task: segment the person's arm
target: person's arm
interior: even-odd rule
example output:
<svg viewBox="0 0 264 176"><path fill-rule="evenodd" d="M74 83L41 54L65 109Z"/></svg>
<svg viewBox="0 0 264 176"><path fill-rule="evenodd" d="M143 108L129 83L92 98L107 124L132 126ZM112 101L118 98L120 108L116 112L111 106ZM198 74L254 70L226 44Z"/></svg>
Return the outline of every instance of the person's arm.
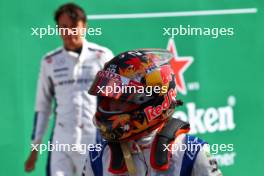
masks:
<svg viewBox="0 0 264 176"><path fill-rule="evenodd" d="M40 144L42 143L42 139L45 133L48 126L49 118L50 114L46 112L36 111L35 114L34 121L34 125L32 134L31 138L32 140L32 144Z"/></svg>
<svg viewBox="0 0 264 176"><path fill-rule="evenodd" d="M42 60L42 62L38 80L36 99L34 124L32 136L32 145L41 144L42 140L43 137L48 126L49 118L51 110L51 105L52 99L54 92L54 90L51 78L48 75L47 61L46 60ZM25 164L25 169L28 173L34 169L37 158L38 151L34 150L33 151L33 147L29 156Z"/></svg>
<svg viewBox="0 0 264 176"><path fill-rule="evenodd" d="M222 176L222 174L215 159L213 159L210 153L210 146L207 144L205 144L201 149L198 154L195 162L193 168L192 172L192 176Z"/></svg>

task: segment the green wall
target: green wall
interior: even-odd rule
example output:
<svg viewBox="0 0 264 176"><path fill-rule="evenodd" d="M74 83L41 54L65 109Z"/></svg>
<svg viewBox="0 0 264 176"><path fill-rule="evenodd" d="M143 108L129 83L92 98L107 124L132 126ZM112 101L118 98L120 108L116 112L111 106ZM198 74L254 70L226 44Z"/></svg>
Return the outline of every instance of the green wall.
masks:
<svg viewBox="0 0 264 176"><path fill-rule="evenodd" d="M193 56L193 62L183 74L188 93L184 95L179 92L179 96L186 104L173 114L178 117L197 118L197 109L205 112L201 117L201 122L204 128L210 126L219 127L211 133L207 128L205 133L198 132L197 134L205 139L210 143L227 144L234 143L234 152L222 152L217 155L221 160L221 169L225 175L238 175L242 176L255 175L261 175L263 154L262 149L262 139L263 135L261 131L264 121L264 94L263 47L264 37L263 33L264 1L258 0L242 0L238 1L226 0L187 0L183 1L175 0L130 0L126 1L120 0L103 0L99 1L91 0L80 0L75 2L82 6L89 15L106 14L143 13L230 9L257 8L257 13L246 14L164 17L160 18L89 20L88 25L94 28L100 27L103 35L97 36L87 36L88 40L95 42L108 47L116 54L122 51L135 48L166 48L170 36L163 36L163 27L176 27L180 25L198 27L219 27L234 28L234 36L224 36L214 39L207 36L176 36L174 40L179 56ZM23 1L0 1L1 26L0 30L1 48L0 70L1 84L0 95L1 99L0 144L0 174L5 176L26 175L23 170L24 162L29 153L30 145L30 138L33 125L33 119L35 92L40 60L45 53L59 46L61 42L58 36L47 36L41 38L31 35L31 27L46 27L50 25L54 26L53 13L56 8L67 1L42 0L38 1L27 0ZM46 158L46 154L39 156L37 167L34 173L27 175L44 175ZM223 126L221 132L219 125L228 125L228 119L233 121L234 126L230 128ZM195 117L191 117L190 106L196 105ZM205 121L212 118L212 122ZM50 135L45 135L47 140ZM193 85L194 89L189 89ZM212 111L217 114L212 115Z"/></svg>

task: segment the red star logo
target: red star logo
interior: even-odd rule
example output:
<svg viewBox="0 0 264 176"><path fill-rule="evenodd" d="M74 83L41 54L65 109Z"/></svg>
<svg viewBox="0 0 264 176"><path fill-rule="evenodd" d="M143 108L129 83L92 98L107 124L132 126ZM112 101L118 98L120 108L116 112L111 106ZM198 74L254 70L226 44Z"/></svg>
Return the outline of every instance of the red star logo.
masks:
<svg viewBox="0 0 264 176"><path fill-rule="evenodd" d="M177 52L175 43L173 39L169 39L168 45L167 48L173 55L174 56L170 62L171 65L173 70L176 77L176 85L177 91L181 92L182 94L186 95L187 91L183 74L186 70L191 64L193 61L193 57L189 56L180 57Z"/></svg>

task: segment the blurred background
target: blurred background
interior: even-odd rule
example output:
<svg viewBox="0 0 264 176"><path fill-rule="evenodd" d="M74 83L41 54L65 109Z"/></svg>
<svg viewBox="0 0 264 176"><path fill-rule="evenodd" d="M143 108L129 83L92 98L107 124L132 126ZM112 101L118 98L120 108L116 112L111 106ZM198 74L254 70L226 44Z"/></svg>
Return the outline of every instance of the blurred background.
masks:
<svg viewBox="0 0 264 176"><path fill-rule="evenodd" d="M79 0L74 2L83 7L88 16L88 27L95 28L101 28L101 35L87 35L87 40L110 48L116 54L126 50L138 48L167 48L173 51L175 57L172 64L180 64L175 71L178 75L178 96L185 102L183 106L175 111L174 117L189 120L192 125L191 133L203 138L211 144L233 144L233 151L215 152L217 160L224 175L235 176L262 175L264 154L263 148L264 98L264 68L264 50L263 46L264 40L264 0L242 0L238 1L222 0L181 0L130 0L126 1L118 0L111 1L107 0ZM1 50L0 68L1 88L0 94L1 100L0 138L0 175L11 176L24 175L24 162L29 153L33 123L35 93L40 61L44 54L61 45L60 36L41 36L32 35L32 28L45 28L49 25L55 27L53 15L58 6L70 1L56 0L38 0L10 1L2 0L0 4L1 24L0 32ZM233 28L233 35L221 35L214 37L207 35L178 35L170 40L171 36L165 33L165 28L177 28L181 25L185 27L208 28ZM38 157L37 167L33 173L26 175L43 176L45 172L47 152ZM49 132L53 125L51 120ZM45 142L50 138L48 133Z"/></svg>

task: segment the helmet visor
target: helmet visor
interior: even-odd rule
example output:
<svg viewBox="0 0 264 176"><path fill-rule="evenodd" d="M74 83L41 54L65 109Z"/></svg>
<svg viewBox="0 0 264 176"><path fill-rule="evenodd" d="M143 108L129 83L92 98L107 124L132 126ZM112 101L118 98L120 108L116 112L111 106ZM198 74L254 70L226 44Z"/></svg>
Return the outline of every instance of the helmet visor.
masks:
<svg viewBox="0 0 264 176"><path fill-rule="evenodd" d="M168 64L173 57L173 55L170 51L163 49L139 49L138 51L144 54L144 57L146 57L146 59L151 61L156 67L158 67L165 64Z"/></svg>

